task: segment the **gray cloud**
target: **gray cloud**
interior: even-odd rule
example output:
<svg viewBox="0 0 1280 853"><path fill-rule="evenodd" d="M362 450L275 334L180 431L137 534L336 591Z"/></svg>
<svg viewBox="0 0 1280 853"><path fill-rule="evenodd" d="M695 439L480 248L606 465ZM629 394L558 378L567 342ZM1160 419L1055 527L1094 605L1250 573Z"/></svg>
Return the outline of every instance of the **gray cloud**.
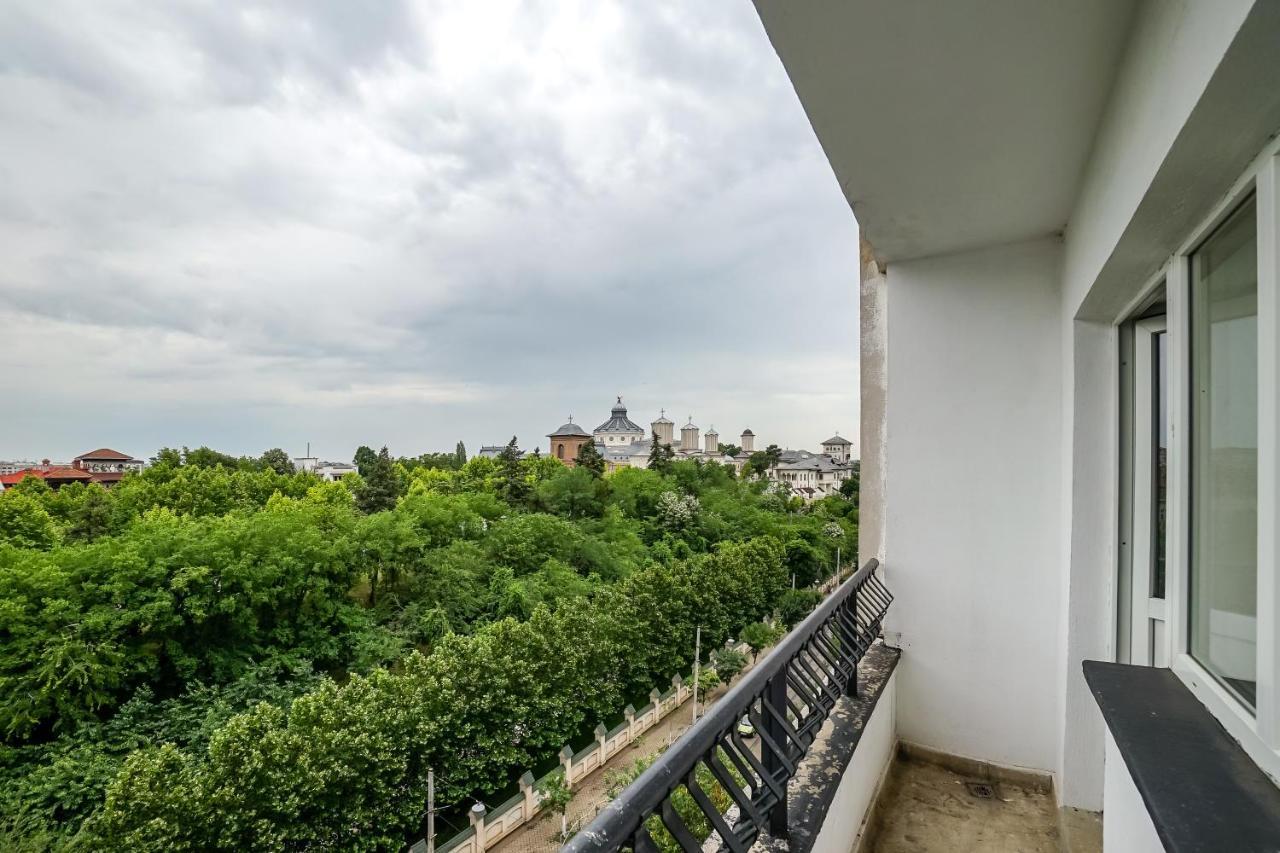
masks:
<svg viewBox="0 0 1280 853"><path fill-rule="evenodd" d="M612 394L626 393L645 421L660 407L695 410L726 433L746 425L782 444L810 444L856 419L856 227L750 4L505 2L90 4L23 1L0 19L0 318L13 331L0 346L0 395L25 401L0 423L0 455L69 455L106 442L143 454L159 443L213 443L239 452L314 439L324 452L345 456L355 444L389 440L399 452L547 432L569 411L605 415Z"/></svg>

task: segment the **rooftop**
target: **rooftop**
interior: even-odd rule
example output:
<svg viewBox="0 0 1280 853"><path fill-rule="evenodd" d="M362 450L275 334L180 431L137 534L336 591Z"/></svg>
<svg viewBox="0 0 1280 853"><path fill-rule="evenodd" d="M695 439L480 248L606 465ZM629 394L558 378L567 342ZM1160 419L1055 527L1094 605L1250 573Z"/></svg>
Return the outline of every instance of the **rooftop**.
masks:
<svg viewBox="0 0 1280 853"><path fill-rule="evenodd" d="M547 436L552 438L557 437L592 437L582 427L573 422L572 415L570 415L569 421L562 425L555 431Z"/></svg>
<svg viewBox="0 0 1280 853"><path fill-rule="evenodd" d="M51 465L24 469L11 474L0 475L0 485L16 485L26 478L31 477L46 480L78 480L89 481L93 479L90 473L74 467L57 465Z"/></svg>
<svg viewBox="0 0 1280 853"><path fill-rule="evenodd" d="M608 432L619 433L619 432L644 434L645 430L627 417L627 409L619 396L615 405L611 411L611 417L595 429L595 433Z"/></svg>
<svg viewBox="0 0 1280 853"><path fill-rule="evenodd" d="M133 461L131 456L109 448L99 448L76 457L74 461L89 460L96 461L100 460L107 461Z"/></svg>

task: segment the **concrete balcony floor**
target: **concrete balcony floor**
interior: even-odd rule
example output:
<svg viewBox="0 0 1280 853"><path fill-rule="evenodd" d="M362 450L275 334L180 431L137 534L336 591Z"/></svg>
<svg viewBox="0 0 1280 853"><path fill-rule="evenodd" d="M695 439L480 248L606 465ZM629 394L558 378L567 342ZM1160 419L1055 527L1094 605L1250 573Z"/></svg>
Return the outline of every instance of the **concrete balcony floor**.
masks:
<svg viewBox="0 0 1280 853"><path fill-rule="evenodd" d="M1091 815L1067 814L1065 824L1061 824L1052 792L1039 787L959 773L903 751L895 761L875 808L875 812L858 853L953 853L957 851L981 851L985 853L1089 853L1101 850L1101 827Z"/></svg>

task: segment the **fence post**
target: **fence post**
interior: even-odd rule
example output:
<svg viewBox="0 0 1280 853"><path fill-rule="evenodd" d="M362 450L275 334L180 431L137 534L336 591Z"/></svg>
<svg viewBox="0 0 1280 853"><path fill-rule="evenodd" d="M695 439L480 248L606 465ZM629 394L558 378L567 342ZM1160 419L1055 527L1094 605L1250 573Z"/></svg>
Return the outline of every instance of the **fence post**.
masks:
<svg viewBox="0 0 1280 853"><path fill-rule="evenodd" d="M854 660L852 672L846 690L847 696L856 697L858 690L858 670L857 666L861 656L857 643L857 638L855 633L854 647L850 650ZM851 615L853 624L857 625L859 590L855 585L845 607L847 612Z"/></svg>
<svg viewBox="0 0 1280 853"><path fill-rule="evenodd" d="M560 752L560 759L564 769L566 787L572 788L572 778L573 750L567 743Z"/></svg>
<svg viewBox="0 0 1280 853"><path fill-rule="evenodd" d="M607 737L608 731L602 723L595 728L594 733L598 743L599 753L600 757L599 762L599 766L603 766L607 758Z"/></svg>
<svg viewBox="0 0 1280 853"><path fill-rule="evenodd" d="M787 713L787 699L786 666L780 672L772 677L765 688L762 703L767 704L783 716ZM769 832L775 838L786 838L788 834L788 815L787 792L784 783L781 798L774 806L769 815ZM788 742L787 737L780 724L762 708L762 716L769 739L780 748L786 750ZM767 772L775 776L784 766L771 748L767 748L762 744L762 758Z"/></svg>
<svg viewBox="0 0 1280 853"><path fill-rule="evenodd" d="M486 848L485 829L485 820L486 808L483 803L478 802L471 807L468 815L469 820L475 831L474 837L475 853L484 853Z"/></svg>
<svg viewBox="0 0 1280 853"><path fill-rule="evenodd" d="M636 736L635 727L635 718L636 710L632 704L628 704L624 710L624 714L628 728L628 743L633 742Z"/></svg>
<svg viewBox="0 0 1280 853"><path fill-rule="evenodd" d="M524 801L524 813L525 820L530 820L540 804L535 787L535 780L532 772L527 771L519 778L519 785Z"/></svg>
<svg viewBox="0 0 1280 853"><path fill-rule="evenodd" d="M679 705L682 700L682 696L681 696L683 684L682 676L676 674L672 679L671 683L674 690L672 699L673 707Z"/></svg>

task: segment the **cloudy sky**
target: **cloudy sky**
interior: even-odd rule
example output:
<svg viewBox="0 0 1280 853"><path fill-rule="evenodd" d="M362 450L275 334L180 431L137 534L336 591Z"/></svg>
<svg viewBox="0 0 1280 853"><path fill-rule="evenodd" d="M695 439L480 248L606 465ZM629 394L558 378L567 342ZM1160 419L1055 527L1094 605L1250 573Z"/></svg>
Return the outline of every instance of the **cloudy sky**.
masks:
<svg viewBox="0 0 1280 853"><path fill-rule="evenodd" d="M208 445L242 454L273 446L340 459L362 442L405 454L520 438L530 448L571 414L589 429L606 418L615 394L623 394L634 420L647 424L659 410L735 436L745 426L783 446L812 446L833 432L856 433L857 227L749 0L705 2L274 2L94 3L18 0L0 19L0 458L67 458L103 444L146 457L163 445Z"/></svg>

